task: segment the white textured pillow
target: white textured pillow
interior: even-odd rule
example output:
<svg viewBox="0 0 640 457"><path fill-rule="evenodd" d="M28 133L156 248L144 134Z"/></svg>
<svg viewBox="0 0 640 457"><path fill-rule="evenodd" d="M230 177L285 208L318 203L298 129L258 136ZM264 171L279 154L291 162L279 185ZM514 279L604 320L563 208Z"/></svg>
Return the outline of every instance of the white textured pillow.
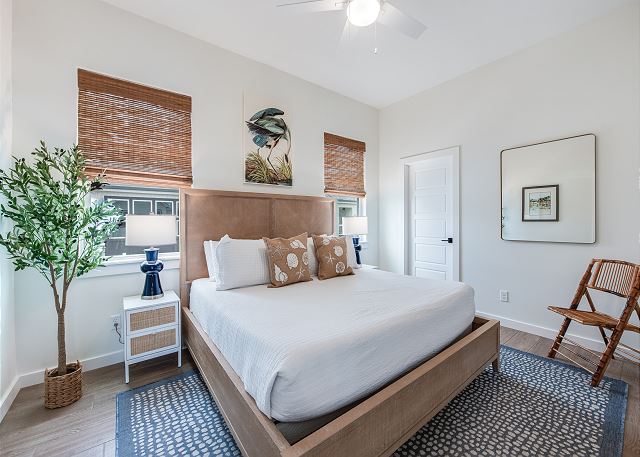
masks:
<svg viewBox="0 0 640 457"><path fill-rule="evenodd" d="M210 281L215 281L217 268L217 263L215 254L215 250L219 242L211 240L206 240L208 241L204 241L204 246L205 256L209 277Z"/></svg>
<svg viewBox="0 0 640 457"><path fill-rule="evenodd" d="M227 290L237 288L270 283L266 245L262 240L235 240L226 235L220 240L215 250L215 257L217 265L216 277L216 290Z"/></svg>

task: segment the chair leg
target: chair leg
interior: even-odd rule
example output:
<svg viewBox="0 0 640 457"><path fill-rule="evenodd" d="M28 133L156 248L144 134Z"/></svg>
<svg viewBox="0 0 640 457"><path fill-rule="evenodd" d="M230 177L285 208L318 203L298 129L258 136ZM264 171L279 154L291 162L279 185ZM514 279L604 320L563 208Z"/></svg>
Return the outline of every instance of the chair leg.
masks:
<svg viewBox="0 0 640 457"><path fill-rule="evenodd" d="M592 312L596 312L596 308L595 306L588 290L585 290L585 295ZM605 347L609 345L609 341L603 328L603 327L599 326L599 331L603 340Z"/></svg>
<svg viewBox="0 0 640 457"><path fill-rule="evenodd" d="M551 348L548 354L548 358L555 358L557 351L559 348L571 322L571 319L567 318L566 317L560 329L558 334L555 339L554 343Z"/></svg>
<svg viewBox="0 0 640 457"><path fill-rule="evenodd" d="M613 332L606 348L601 357L597 368L592 377L591 384L592 387L597 387L600 383L605 374L606 370L621 337L623 332L623 330L618 331L617 327Z"/></svg>
<svg viewBox="0 0 640 457"><path fill-rule="evenodd" d="M591 273L595 260L592 260L582 277L580 281L570 306L570 309L576 309L581 301L582 297L586 293L587 289L586 287L589 279L591 277ZM570 324L571 319L566 317L548 354L548 358L555 358L558 349Z"/></svg>
<svg viewBox="0 0 640 457"><path fill-rule="evenodd" d="M608 339L604 330L603 327L598 327L600 331L601 336L603 340L605 347L607 347L609 343L609 339ZM615 359L615 357L612 353L612 359Z"/></svg>
<svg viewBox="0 0 640 457"><path fill-rule="evenodd" d="M602 355L597 368L592 378L591 385L593 387L597 387L605 374L606 369L610 361L613 357L613 355L622 336L632 313L635 307L635 303L633 303L631 298L629 298L621 316L615 328L612 333L607 346L603 354Z"/></svg>

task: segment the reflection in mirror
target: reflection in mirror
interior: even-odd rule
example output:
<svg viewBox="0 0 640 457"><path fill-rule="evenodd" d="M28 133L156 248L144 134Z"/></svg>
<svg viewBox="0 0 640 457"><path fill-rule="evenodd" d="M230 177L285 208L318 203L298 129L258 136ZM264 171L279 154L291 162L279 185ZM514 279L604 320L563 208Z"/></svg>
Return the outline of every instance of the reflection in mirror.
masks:
<svg viewBox="0 0 640 457"><path fill-rule="evenodd" d="M595 243L595 210L596 152L595 135L587 134L563 139L503 150L501 154L501 165L502 239L507 240L587 243Z"/></svg>

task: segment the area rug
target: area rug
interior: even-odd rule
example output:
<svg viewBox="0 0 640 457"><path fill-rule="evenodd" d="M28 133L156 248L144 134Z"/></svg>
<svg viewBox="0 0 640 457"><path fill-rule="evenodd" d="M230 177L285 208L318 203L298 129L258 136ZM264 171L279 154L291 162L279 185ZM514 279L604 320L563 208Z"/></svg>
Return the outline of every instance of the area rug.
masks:
<svg viewBox="0 0 640 457"><path fill-rule="evenodd" d="M628 386L622 381L605 378L598 389L589 387L590 376L581 369L503 346L501 350L501 371L495 375L489 367L421 430L394 453L395 457L434 456L585 456L616 457L621 456ZM205 456L228 457L241 455L216 405L197 372L191 372L117 395L116 428L116 452L118 457L143 456Z"/></svg>

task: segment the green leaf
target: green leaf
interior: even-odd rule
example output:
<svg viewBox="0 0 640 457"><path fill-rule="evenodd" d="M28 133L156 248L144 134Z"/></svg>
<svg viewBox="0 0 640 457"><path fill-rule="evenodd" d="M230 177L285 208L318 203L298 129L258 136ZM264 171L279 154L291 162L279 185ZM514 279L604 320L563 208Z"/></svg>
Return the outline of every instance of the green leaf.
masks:
<svg viewBox="0 0 640 457"><path fill-rule="evenodd" d="M118 211L109 202L87 205L88 196L92 189L100 188L105 183L105 175L90 180L84 173L84 157L76 145L68 149L56 148L52 151L43 142L32 152L29 163L23 158L14 160L13 168L0 171L0 194L5 200L0 206L0 214L13 222L11 230L0 237L0 245L5 248L16 269L35 268L52 284L63 278L68 286L73 276L84 274L99 265L102 258L103 244L115 230L117 225Z"/></svg>

